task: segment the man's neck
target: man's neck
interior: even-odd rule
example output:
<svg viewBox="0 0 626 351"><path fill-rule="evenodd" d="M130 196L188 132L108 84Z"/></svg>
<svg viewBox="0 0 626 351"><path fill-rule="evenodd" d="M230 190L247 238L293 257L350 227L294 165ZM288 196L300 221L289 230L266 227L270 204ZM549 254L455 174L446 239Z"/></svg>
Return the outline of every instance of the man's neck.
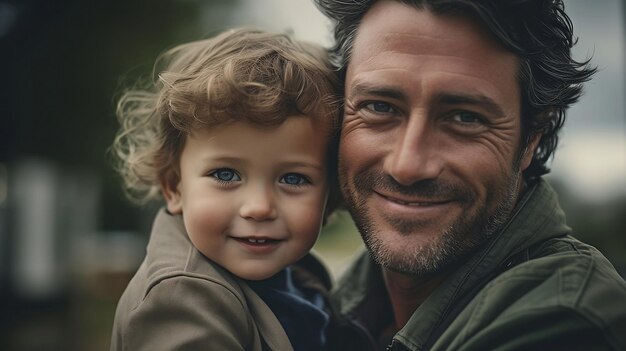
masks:
<svg viewBox="0 0 626 351"><path fill-rule="evenodd" d="M445 275L426 278L426 279L412 275L396 272L383 268L383 276L394 314L394 326L396 331L402 328L408 321L414 312L421 304L445 278Z"/></svg>

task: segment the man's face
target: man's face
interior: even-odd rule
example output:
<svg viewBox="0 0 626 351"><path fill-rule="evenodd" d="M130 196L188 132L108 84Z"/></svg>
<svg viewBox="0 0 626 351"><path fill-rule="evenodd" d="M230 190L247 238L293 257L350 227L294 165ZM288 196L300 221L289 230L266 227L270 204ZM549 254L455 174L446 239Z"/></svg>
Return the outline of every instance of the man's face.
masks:
<svg viewBox="0 0 626 351"><path fill-rule="evenodd" d="M463 18L436 14L393 1L383 0L375 4L362 21L357 34L347 72L345 92L345 112L340 149L340 176L342 191L357 225L375 259L388 269L413 274L433 274L453 263L482 243L507 220L521 190L521 172L531 161L532 151L520 153L520 93L516 75L518 66L515 56L501 48L475 23Z"/></svg>

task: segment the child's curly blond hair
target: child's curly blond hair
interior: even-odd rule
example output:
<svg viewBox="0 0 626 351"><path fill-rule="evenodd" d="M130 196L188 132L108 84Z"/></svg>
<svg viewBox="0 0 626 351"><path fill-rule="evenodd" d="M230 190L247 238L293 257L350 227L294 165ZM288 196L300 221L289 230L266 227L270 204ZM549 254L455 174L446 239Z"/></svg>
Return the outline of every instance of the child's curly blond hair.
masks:
<svg viewBox="0 0 626 351"><path fill-rule="evenodd" d="M319 46L293 40L289 36L248 29L238 29L225 32L213 38L180 45L160 55L155 64L155 71L164 66L148 89L130 90L123 94L117 106L117 116L121 125L111 148L116 161L115 166L122 176L127 196L139 204L159 197L163 186L175 187L179 180L179 159L186 137L193 128L204 128L236 121L245 121L261 126L280 125L287 117L302 114L312 118L328 119L335 133L339 124L339 84L335 73L329 63L326 51ZM336 146L331 148L330 183L336 178ZM332 137L336 145L336 134Z"/></svg>

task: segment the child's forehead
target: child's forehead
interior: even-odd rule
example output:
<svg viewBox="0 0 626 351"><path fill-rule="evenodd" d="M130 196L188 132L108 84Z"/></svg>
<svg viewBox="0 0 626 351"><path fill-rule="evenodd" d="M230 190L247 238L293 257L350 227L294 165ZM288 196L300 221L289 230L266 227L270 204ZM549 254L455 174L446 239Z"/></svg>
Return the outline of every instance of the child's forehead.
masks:
<svg viewBox="0 0 626 351"><path fill-rule="evenodd" d="M289 118L279 125L259 127L249 122L236 122L213 127L196 128L189 135L182 153L182 159L195 159L219 161L238 163L256 163L260 160L265 160L265 166L299 163L317 164L320 169L324 166L331 139L326 126L313 119L302 116L298 118Z"/></svg>
<svg viewBox="0 0 626 351"><path fill-rule="evenodd" d="M293 120L304 120L308 121L319 131L330 131L335 127L332 119L323 115L319 115L298 113L292 113L285 116L257 116L250 115L240 116L223 116L207 123L203 121L196 121L192 126L189 134L193 134L194 131L201 130L211 131L223 129L229 129L235 131L240 130L257 129L263 131L271 131L277 129ZM303 128L304 124L296 124L291 128Z"/></svg>

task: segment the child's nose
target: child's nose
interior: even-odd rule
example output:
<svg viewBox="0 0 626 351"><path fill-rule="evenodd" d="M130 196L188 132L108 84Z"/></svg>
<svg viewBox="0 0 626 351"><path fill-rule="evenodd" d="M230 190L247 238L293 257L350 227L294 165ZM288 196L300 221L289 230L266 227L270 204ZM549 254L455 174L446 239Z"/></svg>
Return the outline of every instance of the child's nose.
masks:
<svg viewBox="0 0 626 351"><path fill-rule="evenodd" d="M275 219L277 216L277 211L273 194L269 191L265 190L258 190L250 193L244 200L240 210L240 216L243 218L259 221Z"/></svg>

